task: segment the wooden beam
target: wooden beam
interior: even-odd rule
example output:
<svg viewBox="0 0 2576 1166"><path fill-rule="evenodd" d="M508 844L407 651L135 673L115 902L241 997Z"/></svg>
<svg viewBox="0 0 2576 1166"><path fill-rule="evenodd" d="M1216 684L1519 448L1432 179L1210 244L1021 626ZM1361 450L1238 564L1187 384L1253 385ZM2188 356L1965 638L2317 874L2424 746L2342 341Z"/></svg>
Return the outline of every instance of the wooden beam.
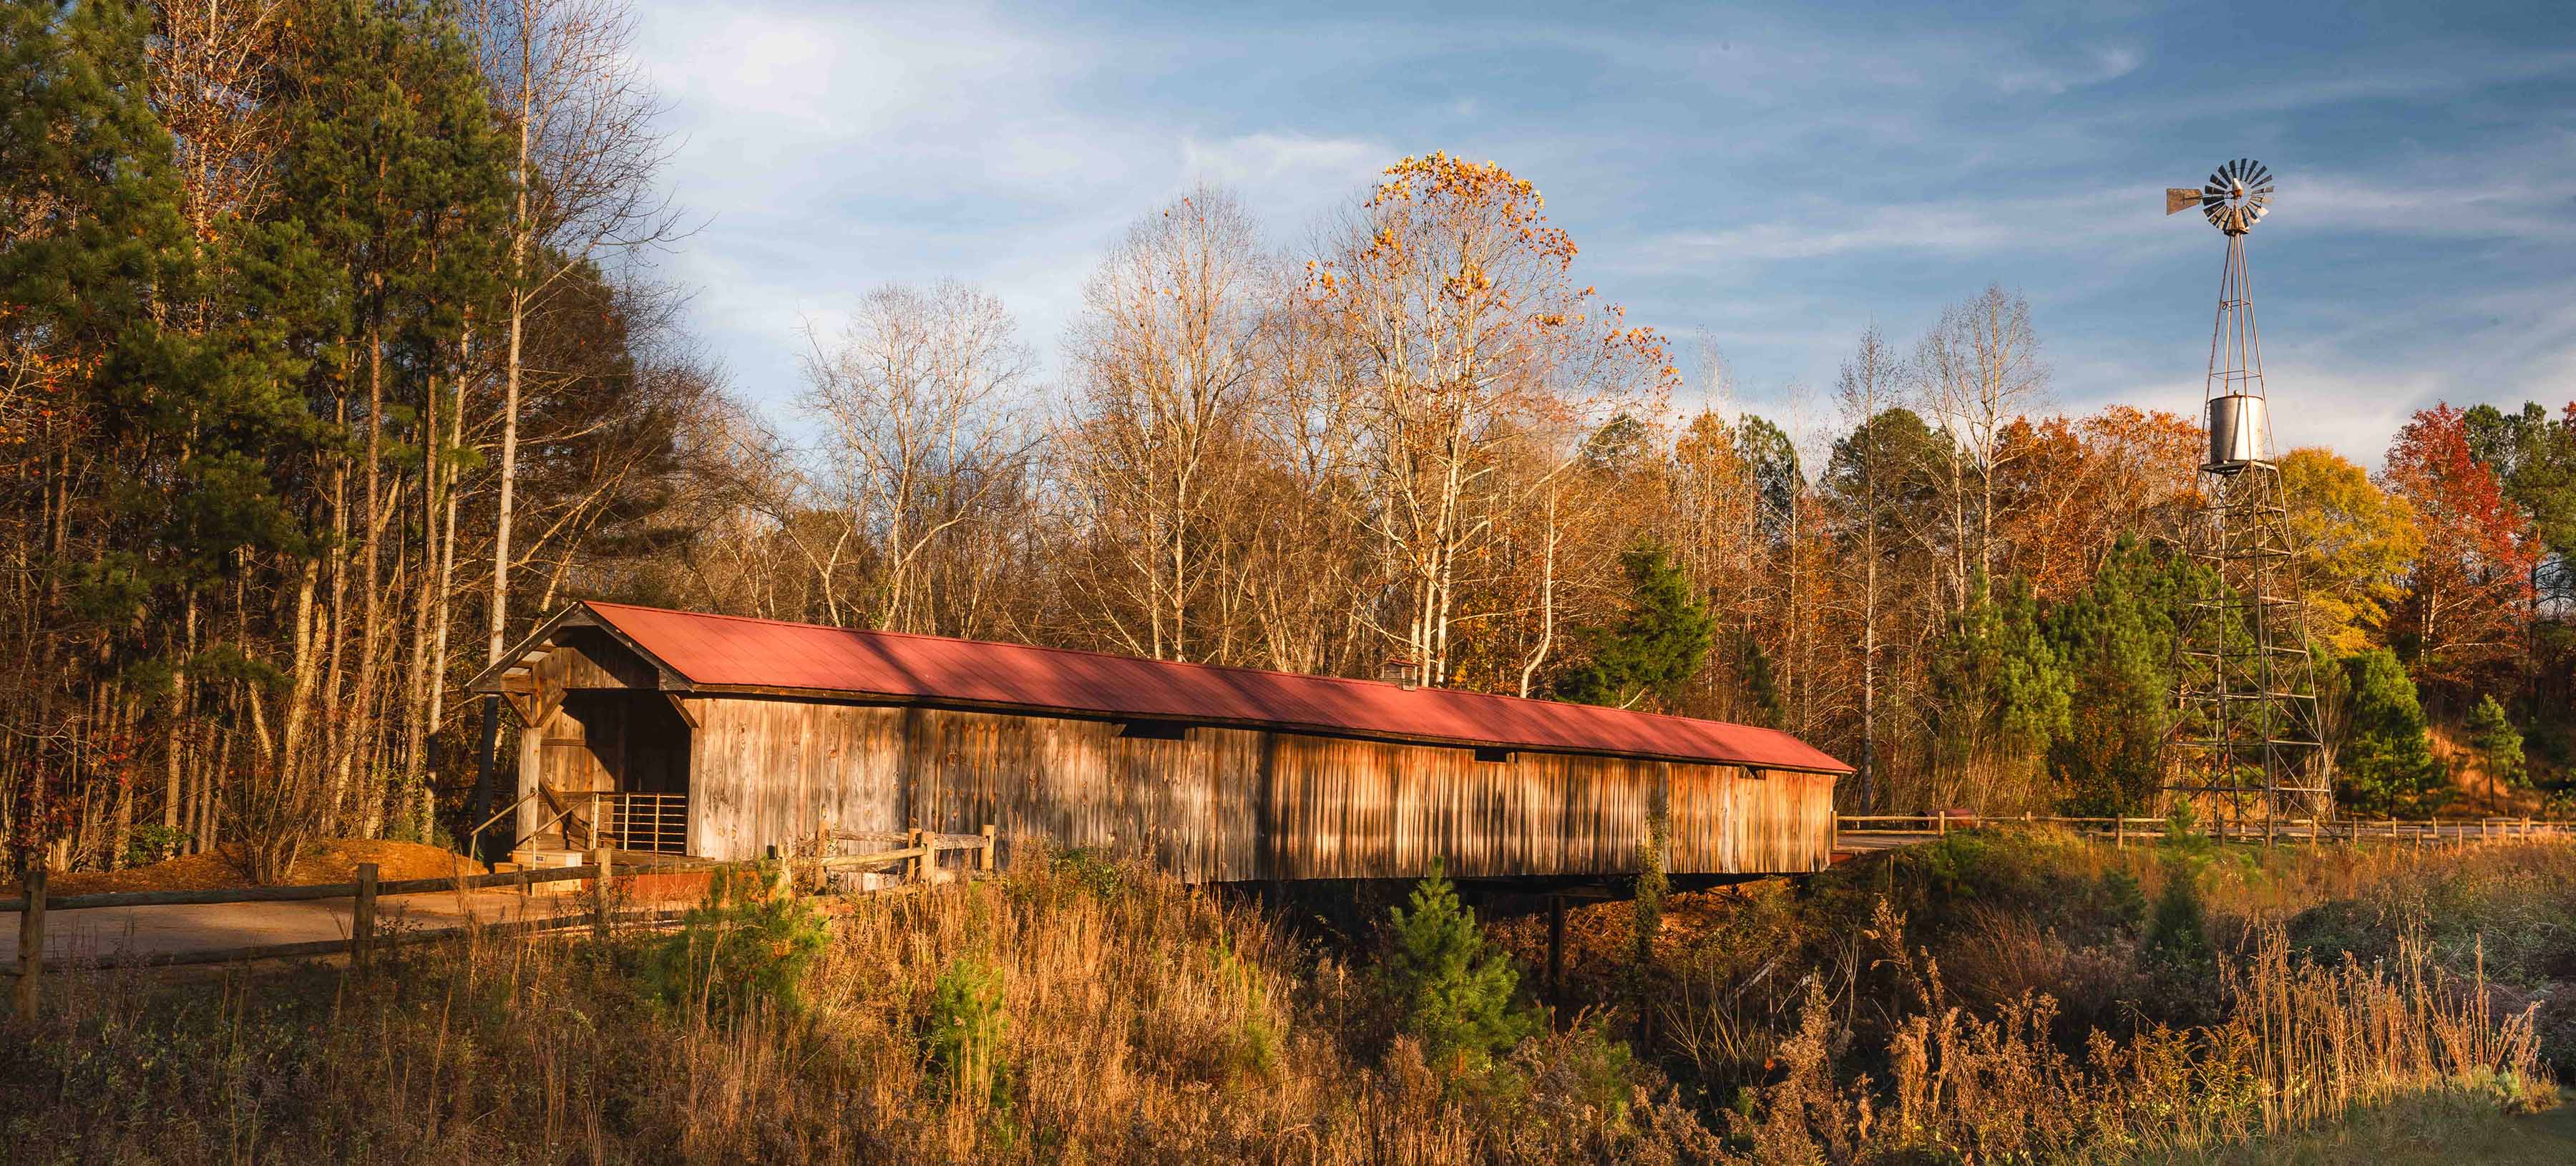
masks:
<svg viewBox="0 0 2576 1166"><path fill-rule="evenodd" d="M700 719L689 707L685 698L676 693L666 691L663 695L680 718L692 729L700 728Z"/></svg>
<svg viewBox="0 0 2576 1166"><path fill-rule="evenodd" d="M541 689L535 692L526 694L504 691L499 694L509 705L520 720L524 729L534 731L540 728L562 704L562 693L557 693L551 698Z"/></svg>
<svg viewBox="0 0 2576 1166"><path fill-rule="evenodd" d="M551 718L562 705L568 690L557 689L550 692L540 680L531 692L532 706L537 718L529 723L531 728Z"/></svg>

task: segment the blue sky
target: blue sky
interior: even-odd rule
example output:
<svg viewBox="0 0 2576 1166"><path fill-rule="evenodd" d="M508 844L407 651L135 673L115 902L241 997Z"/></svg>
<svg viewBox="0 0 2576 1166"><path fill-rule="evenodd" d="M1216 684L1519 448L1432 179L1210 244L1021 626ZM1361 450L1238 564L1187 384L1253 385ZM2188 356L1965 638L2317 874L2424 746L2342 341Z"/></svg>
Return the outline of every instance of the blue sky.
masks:
<svg viewBox="0 0 2576 1166"><path fill-rule="evenodd" d="M682 137L669 177L674 197L708 222L663 264L695 293L695 322L743 395L785 414L806 321L830 328L855 297L882 283L959 276L1001 295L1050 367L1085 274L1123 227L1203 179L1232 185L1282 248L1297 249L1397 157L1436 149L1501 163L1536 183L1583 251L1576 270L1639 321L1723 353L1740 407L1820 422L1837 364L1871 321L1906 345L1943 306L1997 281L2028 294L2054 370L2055 407L2081 411L2113 400L2195 411L2206 358L2222 238L2195 215L2162 216L2161 188L2196 183L2225 158L2261 158L2281 176L2275 211L2250 238L2250 261L2280 444L2329 444L2371 466L2405 413L2432 402L2576 398L2576 10L2566 3L1974 5L1458 8L865 6L754 1L645 7L640 50Z"/></svg>

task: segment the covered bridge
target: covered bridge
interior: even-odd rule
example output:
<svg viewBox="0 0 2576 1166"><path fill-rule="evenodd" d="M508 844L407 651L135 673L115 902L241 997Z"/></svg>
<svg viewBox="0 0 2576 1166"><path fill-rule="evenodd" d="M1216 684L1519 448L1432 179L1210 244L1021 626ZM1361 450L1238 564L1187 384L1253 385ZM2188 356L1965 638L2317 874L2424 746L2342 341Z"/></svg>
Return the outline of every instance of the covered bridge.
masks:
<svg viewBox="0 0 2576 1166"><path fill-rule="evenodd" d="M1669 807L1673 873L1784 873L1823 869L1833 846L1832 784L1849 767L1786 733L1729 723L1370 681L585 602L560 611L471 686L504 697L524 724L517 764L518 838L526 846L562 845L562 808L578 803L573 820L611 845L723 859L789 851L824 832L972 831L997 824L1006 854L1016 839L1143 854L1190 881L1416 877L1438 858L1458 876L1584 876L1632 873L1655 806Z"/></svg>

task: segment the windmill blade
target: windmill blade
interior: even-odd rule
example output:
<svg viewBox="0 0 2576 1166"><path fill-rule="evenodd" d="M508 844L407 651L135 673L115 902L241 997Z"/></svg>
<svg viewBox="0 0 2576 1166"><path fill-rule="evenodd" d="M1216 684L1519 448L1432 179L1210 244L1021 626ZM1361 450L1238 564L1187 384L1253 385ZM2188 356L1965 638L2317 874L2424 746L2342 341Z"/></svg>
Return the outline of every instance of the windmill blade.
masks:
<svg viewBox="0 0 2576 1166"><path fill-rule="evenodd" d="M2276 190L2274 175L2268 166L2256 159L2240 157L2222 161L2197 193L2197 200L2208 222L2231 236L2245 234L2267 214ZM2188 207L2195 193L2187 188L2167 188L2168 215Z"/></svg>

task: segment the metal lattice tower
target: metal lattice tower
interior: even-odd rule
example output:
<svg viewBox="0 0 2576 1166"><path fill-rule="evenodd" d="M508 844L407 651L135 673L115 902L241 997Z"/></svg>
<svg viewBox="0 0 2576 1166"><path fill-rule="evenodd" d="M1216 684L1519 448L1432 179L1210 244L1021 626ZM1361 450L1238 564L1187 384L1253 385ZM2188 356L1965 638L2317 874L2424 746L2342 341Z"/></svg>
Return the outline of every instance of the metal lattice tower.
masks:
<svg viewBox="0 0 2576 1166"><path fill-rule="evenodd" d="M2266 211L2273 191L2271 175L2260 163L2239 159L2220 166L2203 187L2168 189L2167 214L2196 207L2226 236L2226 252L2205 390L2210 456L2197 472L2197 507L2186 535L2185 552L2204 572L2183 619L2179 684L2179 754L2170 789L2186 798L2225 806L2240 824L2259 816L2268 840L2285 820L2331 816L2332 796L2327 756L2322 748L2303 601L2290 563L2292 548L2280 470L2274 460L2258 337L2244 255L2245 236Z"/></svg>

